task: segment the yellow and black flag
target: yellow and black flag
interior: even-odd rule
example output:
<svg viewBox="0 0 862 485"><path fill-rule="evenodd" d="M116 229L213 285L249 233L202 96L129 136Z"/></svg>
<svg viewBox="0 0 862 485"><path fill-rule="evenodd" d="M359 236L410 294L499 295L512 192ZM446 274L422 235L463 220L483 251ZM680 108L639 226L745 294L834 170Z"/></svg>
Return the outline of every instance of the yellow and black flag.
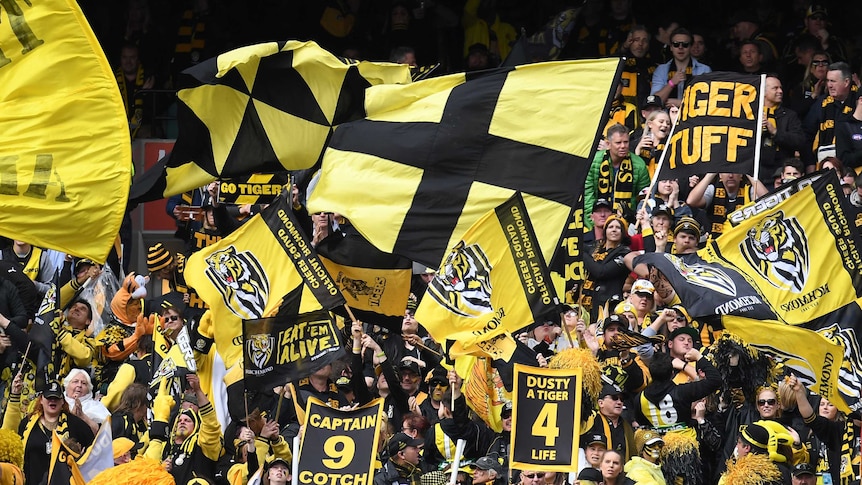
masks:
<svg viewBox="0 0 862 485"><path fill-rule="evenodd" d="M496 359L508 360L515 351L515 343L509 334L534 322L541 322L548 313L556 312L559 303L522 198L518 192L506 202L479 219L464 235L442 262L416 313L416 318L438 342L447 342L447 353L451 356L471 354L476 355L490 355Z"/></svg>
<svg viewBox="0 0 862 485"><path fill-rule="evenodd" d="M823 316L844 306L862 296L862 239L854 226L849 201L844 195L840 181L834 171L826 171L796 181L771 194L746 205L729 215L722 236L712 241L701 253L705 259L734 267L746 276L775 310L779 319L791 324L802 324Z"/></svg>
<svg viewBox="0 0 862 485"><path fill-rule="evenodd" d="M694 77L685 90L677 122L674 126L662 154L655 180L680 179L707 172L723 172L753 174L759 162L762 131L761 124L763 109L763 84L765 76L752 75L729 72L713 72Z"/></svg>
<svg viewBox="0 0 862 485"><path fill-rule="evenodd" d="M296 220L286 190L274 203L226 238L193 254L186 262L186 280L208 304L215 320L214 337L217 348L227 366L233 365L241 355L242 320L257 319L275 314L287 294L293 295L295 313L305 313L341 305L345 302L337 286L318 257Z"/></svg>
<svg viewBox="0 0 862 485"><path fill-rule="evenodd" d="M345 354L341 339L341 335L333 317L328 311L322 310L305 314L249 320L243 321L243 354L245 387L250 390L271 389L307 376L338 359L343 358Z"/></svg>
<svg viewBox="0 0 862 485"><path fill-rule="evenodd" d="M363 116L362 105L366 87L383 83L407 83L411 81L409 67L404 65L355 61L335 56L312 42L289 41L264 43L235 49L184 71L179 82L178 124L179 134L172 152L134 183L130 196L133 204L175 195L207 184L218 178L240 177L251 173L306 169L318 162L335 125Z"/></svg>
<svg viewBox="0 0 862 485"><path fill-rule="evenodd" d="M581 192L610 103L612 87L620 68L620 59L551 62L434 78L403 86L385 85L368 88L365 98L366 118L338 126L324 155L320 180L310 197L309 210L342 213L373 245L385 252L398 254L431 267L437 267L448 249L458 242L466 230L488 211L508 200L514 192L521 191L530 216L543 222L536 227L541 254L549 262Z"/></svg>
<svg viewBox="0 0 862 485"><path fill-rule="evenodd" d="M67 0L2 1L0 13L5 18L0 24L0 227L4 236L101 262L105 261L119 230L126 206L132 167L130 136L122 99L114 76L99 44L76 2Z"/></svg>
<svg viewBox="0 0 862 485"><path fill-rule="evenodd" d="M405 310L409 295L412 275L412 262L405 258L380 251L359 235L336 232L319 243L316 247L320 259L333 277L357 320L380 325L400 334ZM343 307L337 307L332 310L343 316L348 317Z"/></svg>

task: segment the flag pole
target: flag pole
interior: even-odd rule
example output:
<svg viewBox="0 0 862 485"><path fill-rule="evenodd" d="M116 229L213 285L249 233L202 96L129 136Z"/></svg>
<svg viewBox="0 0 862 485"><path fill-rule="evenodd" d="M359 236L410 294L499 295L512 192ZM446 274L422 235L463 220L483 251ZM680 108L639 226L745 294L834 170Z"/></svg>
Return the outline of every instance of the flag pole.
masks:
<svg viewBox="0 0 862 485"><path fill-rule="evenodd" d="M344 303L344 305L343 305L351 320L351 322L356 322L358 321L351 309L347 304L348 303Z"/></svg>
<svg viewBox="0 0 862 485"><path fill-rule="evenodd" d="M280 392L275 415L274 419L277 423L280 414L280 410L282 406L283 399L285 390L290 382L289 381L285 383Z"/></svg>
<svg viewBox="0 0 862 485"><path fill-rule="evenodd" d="M249 426L249 414L248 409L247 394L247 390L245 389L244 388L243 393L244 408L245 414L245 418L246 426Z"/></svg>

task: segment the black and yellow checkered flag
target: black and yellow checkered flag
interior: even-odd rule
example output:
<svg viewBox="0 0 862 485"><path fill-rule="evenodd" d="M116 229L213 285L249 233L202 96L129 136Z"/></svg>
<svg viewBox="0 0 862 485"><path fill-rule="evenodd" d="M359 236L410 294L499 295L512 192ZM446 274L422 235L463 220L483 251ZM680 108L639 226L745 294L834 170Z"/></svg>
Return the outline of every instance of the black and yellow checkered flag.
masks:
<svg viewBox="0 0 862 485"><path fill-rule="evenodd" d="M310 197L309 210L337 212L346 216L365 238L382 251L401 255L431 267L438 267L445 252L459 241L463 233L485 213L509 199L517 191L522 192L529 216L536 222L535 228L545 261L550 261L572 210L582 192L600 131L606 118L620 64L619 58L583 61L550 62L428 79L403 86L385 85L368 88L365 99L366 119L343 124L335 131L324 156L320 180Z"/></svg>
<svg viewBox="0 0 862 485"><path fill-rule="evenodd" d="M385 63L360 62L337 57L312 42L287 41L258 44L233 50L186 70L180 80L178 111L179 135L172 153L133 184L130 198L135 203L171 196L202 186L218 178L238 177L255 172L270 172L311 168L320 158L334 126L364 115L363 108L364 90L373 85L385 83L410 83L409 66Z"/></svg>

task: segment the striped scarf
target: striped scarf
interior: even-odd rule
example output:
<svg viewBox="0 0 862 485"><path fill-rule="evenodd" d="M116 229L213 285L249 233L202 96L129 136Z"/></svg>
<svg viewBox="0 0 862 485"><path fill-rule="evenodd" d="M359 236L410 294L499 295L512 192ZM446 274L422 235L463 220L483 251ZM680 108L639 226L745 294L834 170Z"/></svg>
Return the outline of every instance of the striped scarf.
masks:
<svg viewBox="0 0 862 485"><path fill-rule="evenodd" d="M141 90L144 84L144 73L143 66L139 65L137 69L134 88L130 90L125 76L121 68L119 68L115 71L115 75L122 97L129 122L132 137L134 138L141 124L143 116L143 98L134 94Z"/></svg>
<svg viewBox="0 0 862 485"><path fill-rule="evenodd" d="M750 185L746 182L741 183L735 198L730 199L722 182L715 183L715 192L712 204L712 211L708 213L710 225L710 232L716 236L722 233L724 223L728 214L750 201Z"/></svg>
<svg viewBox="0 0 862 485"><path fill-rule="evenodd" d="M631 204L634 174L632 162L629 155L621 161L615 177L612 163L610 159L609 151L606 150L599 168L599 177L597 181L597 194L596 199L604 198L613 202L614 208L614 212L620 210L623 203L627 206Z"/></svg>

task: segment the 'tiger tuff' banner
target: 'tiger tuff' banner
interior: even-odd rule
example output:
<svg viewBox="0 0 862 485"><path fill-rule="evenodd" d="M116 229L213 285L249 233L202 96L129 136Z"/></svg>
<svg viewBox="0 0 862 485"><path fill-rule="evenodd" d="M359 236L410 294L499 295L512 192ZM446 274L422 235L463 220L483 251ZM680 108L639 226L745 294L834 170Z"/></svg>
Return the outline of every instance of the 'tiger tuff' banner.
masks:
<svg viewBox="0 0 862 485"><path fill-rule="evenodd" d="M657 180L686 177L707 172L725 172L753 174L759 158L763 104L763 91L761 87L765 77L728 72L714 72L695 77L685 91L677 122L666 144L659 167Z"/></svg>
<svg viewBox="0 0 862 485"><path fill-rule="evenodd" d="M853 225L848 201L842 190L841 183L833 170L797 181L793 185L745 206L730 215L722 236L711 243L704 255L707 260L723 262L738 269L754 283L763 297L770 303L781 319L790 324L803 324L838 309L862 296L862 240Z"/></svg>
<svg viewBox="0 0 862 485"><path fill-rule="evenodd" d="M559 303L521 195L516 193L510 199L478 220L464 235L462 239L444 259L416 313L416 317L436 340L441 342L452 341L449 351L450 356L469 354L490 355L496 359L508 360L514 350L514 341L505 334L519 329L555 311Z"/></svg>
<svg viewBox="0 0 862 485"><path fill-rule="evenodd" d="M510 459L513 468L563 472L576 471L578 464L578 443L581 432L576 425L582 421L580 415L582 393L582 369L555 369L539 368L515 364L514 369L514 399L511 443L513 448Z"/></svg>
<svg viewBox="0 0 862 485"><path fill-rule="evenodd" d="M131 176L131 148L128 124L116 80L94 35L76 2L69 0L18 1L0 1L0 90L0 227L4 236L102 262L106 259L119 229L126 206Z"/></svg>
<svg viewBox="0 0 862 485"><path fill-rule="evenodd" d="M331 408L318 399L310 397L305 414L307 418L304 424L299 457L298 483L304 485L315 485L325 483L336 483L360 485L370 485L374 474L374 462L380 430L383 403L383 399L376 399L361 408L345 411Z"/></svg>

